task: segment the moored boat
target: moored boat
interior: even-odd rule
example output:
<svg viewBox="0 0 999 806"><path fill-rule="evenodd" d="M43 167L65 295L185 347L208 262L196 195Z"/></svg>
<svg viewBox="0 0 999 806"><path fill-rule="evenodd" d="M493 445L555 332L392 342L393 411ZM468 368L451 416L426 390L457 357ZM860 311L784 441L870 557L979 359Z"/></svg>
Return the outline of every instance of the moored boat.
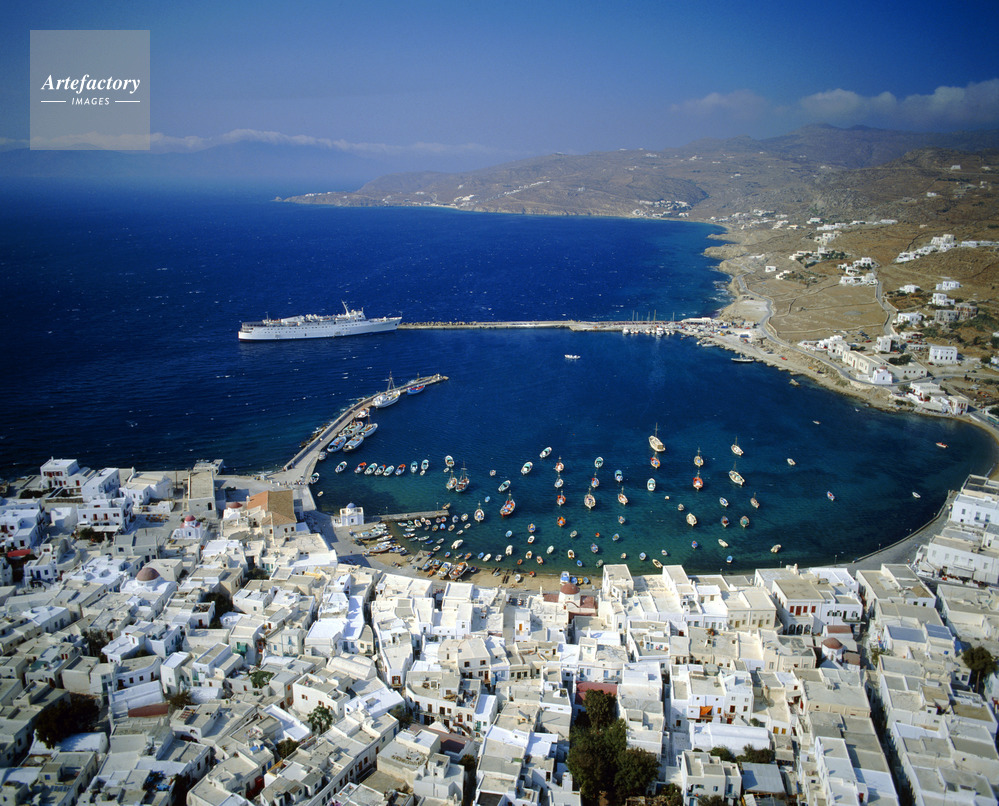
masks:
<svg viewBox="0 0 999 806"><path fill-rule="evenodd" d="M568 549L567 554L568 559L573 560L575 559L575 553L573 549Z"/></svg>
<svg viewBox="0 0 999 806"><path fill-rule="evenodd" d="M750 499L750 503L753 507L753 508L757 509L761 506L759 501L754 494Z"/></svg>
<svg viewBox="0 0 999 806"><path fill-rule="evenodd" d="M584 496L584 505L589 509L594 508L596 502L595 498L592 493L592 489Z"/></svg>
<svg viewBox="0 0 999 806"><path fill-rule="evenodd" d="M618 501L623 505L628 505L628 499L624 492L620 491L617 497Z"/></svg>
<svg viewBox="0 0 999 806"><path fill-rule="evenodd" d="M599 552L599 548L596 543L592 543L590 547L591 553L595 554Z"/></svg>
<svg viewBox="0 0 999 806"><path fill-rule="evenodd" d="M621 483L623 480L623 473L620 469L614 470L614 477L616 482Z"/></svg>
<svg viewBox="0 0 999 806"><path fill-rule="evenodd" d="M447 468L452 468L454 465L454 458L450 455L446 455L444 459L445 464Z"/></svg>
<svg viewBox="0 0 999 806"><path fill-rule="evenodd" d="M361 462L354 470L355 474L360 474L364 472L367 466L367 462Z"/></svg>
<svg viewBox="0 0 999 806"><path fill-rule="evenodd" d="M538 456L543 459L550 455L553 449L549 446L544 448Z"/></svg>
<svg viewBox="0 0 999 806"><path fill-rule="evenodd" d="M566 498L564 494L559 493L556 500L558 506L562 506L566 503Z"/></svg>
<svg viewBox="0 0 999 806"><path fill-rule="evenodd" d="M654 453L650 459L650 465L654 468L658 469L662 465L659 457Z"/></svg>
<svg viewBox="0 0 999 806"><path fill-rule="evenodd" d="M718 544L724 548L727 548L729 545L726 541L722 539L718 539Z"/></svg>
<svg viewBox="0 0 999 806"><path fill-rule="evenodd" d="M781 544L777 544L773 545L770 550L770 552L774 554L778 553L781 549Z"/></svg>
<svg viewBox="0 0 999 806"><path fill-rule="evenodd" d="M559 516L557 519L557 525L560 527L564 527L566 523L566 518L563 516Z"/></svg>
<svg viewBox="0 0 999 806"><path fill-rule="evenodd" d="M344 303L344 313L331 315L311 314L252 322L243 322L237 335L240 341L270 341L292 339L326 338L394 331L402 317L386 317L367 319L362 310L350 310Z"/></svg>
<svg viewBox="0 0 999 806"><path fill-rule="evenodd" d="M595 488L600 486L599 485L599 480L595 474L591 479L591 486Z"/></svg>
<svg viewBox="0 0 999 806"><path fill-rule="evenodd" d="M356 434L345 443L343 447L344 452L350 452L360 447L364 440L364 436L360 434Z"/></svg>
<svg viewBox="0 0 999 806"><path fill-rule="evenodd" d="M525 462L521 469L522 475L526 475L531 472L533 466L533 462L527 461L529 462Z"/></svg>
<svg viewBox="0 0 999 806"><path fill-rule="evenodd" d="M476 522L481 522L484 520L485 516L484 510L482 508L480 503L477 507L473 516Z"/></svg>
<svg viewBox="0 0 999 806"><path fill-rule="evenodd" d="M741 527L744 528L748 527L750 520L748 516L742 515L739 522Z"/></svg>
<svg viewBox="0 0 999 806"><path fill-rule="evenodd" d="M505 480L498 486L498 492L504 492L509 489L511 483L509 480Z"/></svg>
<svg viewBox="0 0 999 806"><path fill-rule="evenodd" d="M335 469L335 473L342 473L346 469L347 465L347 461L341 461Z"/></svg>
<svg viewBox="0 0 999 806"><path fill-rule="evenodd" d="M697 520L696 516L692 513L687 513L686 518L686 522L691 526L697 526Z"/></svg>
<svg viewBox="0 0 999 806"><path fill-rule="evenodd" d="M651 492L656 489L656 480L651 477L647 481L647 489Z"/></svg>
<svg viewBox="0 0 999 806"><path fill-rule="evenodd" d="M649 445L656 453L665 451L665 446L658 437L658 425L656 424L654 435L649 435Z"/></svg>
<svg viewBox="0 0 999 806"><path fill-rule="evenodd" d="M603 458L598 456L594 461L594 466L598 469L602 466L604 462Z"/></svg>
<svg viewBox="0 0 999 806"><path fill-rule="evenodd" d="M561 459L561 457L560 456L558 460L556 463L555 468L558 473L561 473L564 469L564 464Z"/></svg>
<svg viewBox="0 0 999 806"><path fill-rule="evenodd" d="M726 516L722 516L721 519L721 524L722 526L727 528L729 526L730 522L729 518Z"/></svg>
<svg viewBox="0 0 999 806"><path fill-rule="evenodd" d="M425 385L421 384L417 384L419 385L412 386L407 389L407 395L415 395L420 393L425 390Z"/></svg>
<svg viewBox="0 0 999 806"><path fill-rule="evenodd" d="M741 474L739 474L734 465L732 470L730 470L728 474L731 481L739 486L743 486L745 481Z"/></svg>
<svg viewBox="0 0 999 806"><path fill-rule="evenodd" d="M515 508L515 503L512 497L508 497L507 501L503 504L500 510L501 516L505 517L511 515Z"/></svg>
<svg viewBox="0 0 999 806"><path fill-rule="evenodd" d="M336 452L342 449L346 443L348 438L345 434L340 434L331 441L327 447L327 452Z"/></svg>
<svg viewBox="0 0 999 806"><path fill-rule="evenodd" d="M738 440L737 437L731 447L732 452L737 456L742 456L744 453L743 449L738 445Z"/></svg>
<svg viewBox="0 0 999 806"><path fill-rule="evenodd" d="M424 459L421 463L420 468L421 473L424 473L429 467L429 461L428 459Z"/></svg>
<svg viewBox="0 0 999 806"><path fill-rule="evenodd" d="M378 408L386 407L398 402L400 395L399 391L395 389L391 373L390 374L386 391L376 396L372 401L372 405Z"/></svg>
<svg viewBox="0 0 999 806"><path fill-rule="evenodd" d="M791 466L795 466L796 464L795 460L792 458L788 457L786 460L788 465Z"/></svg>
<svg viewBox="0 0 999 806"><path fill-rule="evenodd" d="M658 569L662 569L662 564L658 559L654 558L653 558L652 562L654 566Z"/></svg>
<svg viewBox="0 0 999 806"><path fill-rule="evenodd" d="M695 454L694 463L696 467L702 467L704 463L704 460L701 455L699 447L696 456Z"/></svg>
<svg viewBox="0 0 999 806"><path fill-rule="evenodd" d="M831 501L835 501L835 496L831 491L827 491L826 495L829 500Z"/></svg>
<svg viewBox="0 0 999 806"><path fill-rule="evenodd" d="M729 503L727 499L723 497L719 497L719 504L723 507L728 507Z"/></svg>
<svg viewBox="0 0 999 806"><path fill-rule="evenodd" d="M703 480L698 473L693 479L692 484L695 490L699 490L703 488L704 484Z"/></svg>

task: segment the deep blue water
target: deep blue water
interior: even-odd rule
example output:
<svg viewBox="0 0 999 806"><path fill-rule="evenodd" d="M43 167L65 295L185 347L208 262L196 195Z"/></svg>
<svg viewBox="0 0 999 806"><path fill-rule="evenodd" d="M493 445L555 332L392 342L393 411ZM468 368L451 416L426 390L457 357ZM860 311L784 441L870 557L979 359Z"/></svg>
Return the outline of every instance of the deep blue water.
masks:
<svg viewBox="0 0 999 806"><path fill-rule="evenodd" d="M321 466L322 505L333 510L352 500L377 513L429 509L453 499L453 510L471 512L488 494L487 522L464 535L467 550L502 550L508 528L522 554L531 521L539 526L535 548L554 544L561 568L572 528L581 534L572 546L593 574L590 542L598 542L605 563L625 551L635 567L640 550L658 558L663 547L691 570L718 570L732 553L734 569L774 562L769 546L780 542L782 562L812 563L861 555L925 522L969 472L984 472L993 465L993 446L976 429L947 421L858 410L854 401L810 386L790 387L787 375L759 364L733 364L729 354L682 339L550 331L403 331L387 335L276 344L240 344L234 336L241 320L339 309L341 299L373 316L401 314L405 320L606 319L706 315L724 304L723 278L702 254L712 228L687 223L466 214L430 209L340 209L276 204L264 193L129 189L104 190L34 185L0 193L0 230L8 388L0 398L0 473L7 477L35 471L49 456L78 457L84 465L171 469L216 456L240 472L278 467L294 454L299 442L355 399L383 388L390 372L398 382L438 371L451 379L378 414L379 431L349 460L398 464L428 457L432 468L426 476L385 479L333 473L333 462ZM444 490L443 455L466 464L473 483L462 499ZM565 462L566 526L557 528L553 465L559 454ZM582 504L596 455L604 457L596 508L589 513ZM517 513L501 524L497 484L511 478ZM647 438L657 426L667 448L660 471L651 473ZM746 451L737 468L748 480L742 491L728 480L735 438ZM730 520L749 514L751 526L722 528L719 495L728 498ZM703 492L690 487L698 447L706 460ZM623 470L629 506L616 503L615 468ZM687 527L677 501L699 516L697 528ZM527 459L536 465L529 477L518 472ZM644 489L650 474L659 482L655 494ZM550 444L554 455L542 462L537 453ZM747 503L754 492L763 504L757 511Z"/></svg>

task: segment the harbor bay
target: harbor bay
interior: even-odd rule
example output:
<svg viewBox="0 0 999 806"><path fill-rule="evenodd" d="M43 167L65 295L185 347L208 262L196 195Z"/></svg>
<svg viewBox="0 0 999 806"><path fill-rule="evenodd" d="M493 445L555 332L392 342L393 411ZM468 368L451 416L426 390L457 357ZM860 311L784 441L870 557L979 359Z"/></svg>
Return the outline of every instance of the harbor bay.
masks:
<svg viewBox="0 0 999 806"><path fill-rule="evenodd" d="M683 223L477 215L435 210L305 208L208 194L144 196L142 206L120 193L92 196L87 207L34 190L3 211L14 260L6 267L14 351L22 365L21 382L0 401L0 460L6 476L32 472L51 455L74 456L91 466L184 467L203 457L219 457L240 473L276 470L292 458L302 440L353 402L384 389L390 374L399 381L440 372L450 379L373 416L380 428L349 460L399 464L429 458L428 474L385 479L334 473L333 456L320 466L319 505L330 512L355 501L370 515L436 509L451 500L453 512L472 512L481 500L487 520L465 534L466 551L497 551L512 542L522 556L531 522L538 528L534 546L554 545L550 570L571 567L565 552L572 546L592 577L597 559L640 565L639 552L656 559L664 549L691 571L717 571L731 554L733 571L786 562L804 565L850 559L895 540L928 520L969 473L988 471L993 463L993 443L977 429L952 421L878 412L758 364L734 364L729 353L685 339L551 329L400 329L397 333L303 342L240 344L234 335L241 320L337 311L344 301L372 316L401 315L404 322L604 320L708 315L725 303L724 279L702 253L714 228ZM468 469L471 485L461 497L446 491L443 458L449 454ZM500 520L498 485L508 477L518 507L510 519ZM666 447L659 471L651 469L648 437L656 428ZM604 458L592 512L582 505L598 455ZM736 459L729 447L736 438L745 451L737 465L747 484L740 490L727 477ZM47 238L49 211L65 204L63 235ZM566 506L557 507L553 464L562 456ZM705 459L701 492L691 486L698 448ZM618 504L613 470L621 468L628 505ZM720 497L727 498L733 526L721 527ZM678 503L697 515L699 525L689 528Z"/></svg>

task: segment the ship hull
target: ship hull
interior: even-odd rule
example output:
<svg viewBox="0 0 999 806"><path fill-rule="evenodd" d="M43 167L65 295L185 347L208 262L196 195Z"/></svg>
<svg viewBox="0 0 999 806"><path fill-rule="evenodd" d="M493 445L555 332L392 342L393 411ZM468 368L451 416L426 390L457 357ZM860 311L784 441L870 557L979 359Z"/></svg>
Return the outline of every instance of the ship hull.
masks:
<svg viewBox="0 0 999 806"><path fill-rule="evenodd" d="M311 339L316 338L330 338L396 331L402 317L386 318L359 321L337 322L307 321L287 324L258 322L254 323L244 323L238 333L239 341L265 341Z"/></svg>

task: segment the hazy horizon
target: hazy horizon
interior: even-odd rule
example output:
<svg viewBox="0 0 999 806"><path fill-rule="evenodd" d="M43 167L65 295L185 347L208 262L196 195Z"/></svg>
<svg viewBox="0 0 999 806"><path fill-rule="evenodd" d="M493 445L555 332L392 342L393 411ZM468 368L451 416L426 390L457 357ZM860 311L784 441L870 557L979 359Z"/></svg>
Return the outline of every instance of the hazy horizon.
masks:
<svg viewBox="0 0 999 806"><path fill-rule="evenodd" d="M999 74L989 36L999 19L999 5L974 1L945 9L920 1L898 9L848 2L829 9L779 2L762 7L730 2L685 5L638 1L623 7L598 2L488 5L441 2L302 3L288 6L256 1L235 6L135 4L100 0L84 5L49 1L8 8L0 25L0 63L7 80L0 85L0 150L28 147L29 34L32 29L150 30L151 72L151 152L195 155L218 144L273 144L344 165L357 176L401 170L465 170L553 152L584 153L622 148L673 148L704 137L773 137L812 123L922 131L948 131L999 128Z"/></svg>

